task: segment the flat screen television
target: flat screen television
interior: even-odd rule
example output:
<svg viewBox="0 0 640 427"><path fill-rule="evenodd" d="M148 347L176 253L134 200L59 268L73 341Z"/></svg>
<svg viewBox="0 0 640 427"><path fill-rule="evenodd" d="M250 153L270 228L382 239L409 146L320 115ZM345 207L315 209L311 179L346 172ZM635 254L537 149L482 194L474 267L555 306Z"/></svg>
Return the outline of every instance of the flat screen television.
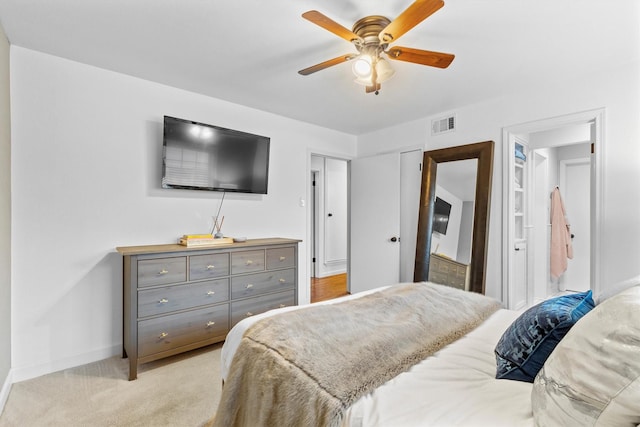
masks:
<svg viewBox="0 0 640 427"><path fill-rule="evenodd" d="M451 208L452 205L438 197L436 197L434 209L433 224L433 230L441 234L446 235L449 219Z"/></svg>
<svg viewBox="0 0 640 427"><path fill-rule="evenodd" d="M162 186L164 188L267 194L269 161L270 138L202 123L168 116L164 116Z"/></svg>

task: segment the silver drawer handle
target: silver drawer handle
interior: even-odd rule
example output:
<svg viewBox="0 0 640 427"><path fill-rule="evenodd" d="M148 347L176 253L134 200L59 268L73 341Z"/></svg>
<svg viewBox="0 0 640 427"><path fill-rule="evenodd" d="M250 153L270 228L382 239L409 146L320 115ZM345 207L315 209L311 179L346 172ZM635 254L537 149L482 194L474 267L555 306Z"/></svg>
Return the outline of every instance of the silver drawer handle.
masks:
<svg viewBox="0 0 640 427"><path fill-rule="evenodd" d="M286 279L282 278L280 278L279 281L281 283L285 283L286 281Z"/></svg>
<svg viewBox="0 0 640 427"><path fill-rule="evenodd" d="M246 313L246 317L250 317L254 315L252 314L254 313L248 312Z"/></svg>
<svg viewBox="0 0 640 427"><path fill-rule="evenodd" d="M168 270L164 269L163 268L160 272L159 270L159 274L162 275L168 274Z"/></svg>
<svg viewBox="0 0 640 427"><path fill-rule="evenodd" d="M211 296L215 294L215 291L208 291L207 294L209 296Z"/></svg>
<svg viewBox="0 0 640 427"><path fill-rule="evenodd" d="M285 304L281 304L280 303L279 308L283 308L287 306Z"/></svg>
<svg viewBox="0 0 640 427"><path fill-rule="evenodd" d="M164 339L162 338L166 338L169 334L165 332L162 332L159 336L159 338Z"/></svg>
<svg viewBox="0 0 640 427"><path fill-rule="evenodd" d="M286 259L286 257L284 256L280 256L279 259L281 261L285 261Z"/></svg>
<svg viewBox="0 0 640 427"><path fill-rule="evenodd" d="M208 327L210 327L216 324L215 323L214 321L208 321L206 325Z"/></svg>
<svg viewBox="0 0 640 427"><path fill-rule="evenodd" d="M215 267L214 265L207 265L206 269L208 270L212 270L216 268Z"/></svg>
<svg viewBox="0 0 640 427"><path fill-rule="evenodd" d="M247 289L253 288L254 285L252 284L247 284L246 286L246 290Z"/></svg>
<svg viewBox="0 0 640 427"><path fill-rule="evenodd" d="M165 304L169 302L169 300L165 298L163 298L159 300L158 303L163 304Z"/></svg>
<svg viewBox="0 0 640 427"><path fill-rule="evenodd" d="M253 261L251 260L247 260L246 263L246 265L252 265L253 263Z"/></svg>

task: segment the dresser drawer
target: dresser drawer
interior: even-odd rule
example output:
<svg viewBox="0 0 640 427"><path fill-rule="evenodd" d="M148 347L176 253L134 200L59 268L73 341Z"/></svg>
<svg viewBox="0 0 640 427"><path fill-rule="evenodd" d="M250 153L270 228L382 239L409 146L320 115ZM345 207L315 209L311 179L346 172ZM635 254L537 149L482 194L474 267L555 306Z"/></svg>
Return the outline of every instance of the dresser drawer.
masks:
<svg viewBox="0 0 640 427"><path fill-rule="evenodd" d="M281 292L262 296L263 297L240 301L232 302L231 307L231 327L245 318L268 311L268 310L295 305L295 295L293 290L285 292Z"/></svg>
<svg viewBox="0 0 640 427"><path fill-rule="evenodd" d="M429 262L429 268L430 272L433 271L437 271L435 272L441 271L441 265L444 263L439 259L438 258L431 256Z"/></svg>
<svg viewBox="0 0 640 427"><path fill-rule="evenodd" d="M229 298L229 280L226 278L215 280L181 285L177 285L161 288L156 288L139 291L138 296L138 318L168 313L175 311L227 301Z"/></svg>
<svg viewBox="0 0 640 427"><path fill-rule="evenodd" d="M465 288L465 283L464 278L454 277L449 277L449 280L447 284L452 287L464 290Z"/></svg>
<svg viewBox="0 0 640 427"><path fill-rule="evenodd" d="M259 271L263 271L265 266L265 250L256 250L254 251L235 252L231 254L232 274L236 274Z"/></svg>
<svg viewBox="0 0 640 427"><path fill-rule="evenodd" d="M223 339L228 331L228 303L213 307L200 309L146 320L138 322L138 344L139 358L185 346L201 341L218 338Z"/></svg>
<svg viewBox="0 0 640 427"><path fill-rule="evenodd" d="M190 281L227 276L230 274L229 253L223 253L219 254L193 255L189 257L189 279Z"/></svg>
<svg viewBox="0 0 640 427"><path fill-rule="evenodd" d="M187 280L186 267L186 257L161 258L157 259L142 260L138 261L138 287L168 284L183 282Z"/></svg>
<svg viewBox="0 0 640 427"><path fill-rule="evenodd" d="M427 279L431 282L439 284L448 284L448 275L440 272L431 270L429 273L429 278Z"/></svg>
<svg viewBox="0 0 640 427"><path fill-rule="evenodd" d="M441 260L436 264L437 268L437 271L444 273L449 274L451 268L456 268L450 262L442 260Z"/></svg>
<svg viewBox="0 0 640 427"><path fill-rule="evenodd" d="M267 293L286 290L295 288L295 269L277 271L260 273L236 277L232 277L231 282L231 293L232 299L250 297Z"/></svg>
<svg viewBox="0 0 640 427"><path fill-rule="evenodd" d="M292 247L288 248L266 249L266 266L267 270L277 269L282 268L290 268L295 266L295 249Z"/></svg>

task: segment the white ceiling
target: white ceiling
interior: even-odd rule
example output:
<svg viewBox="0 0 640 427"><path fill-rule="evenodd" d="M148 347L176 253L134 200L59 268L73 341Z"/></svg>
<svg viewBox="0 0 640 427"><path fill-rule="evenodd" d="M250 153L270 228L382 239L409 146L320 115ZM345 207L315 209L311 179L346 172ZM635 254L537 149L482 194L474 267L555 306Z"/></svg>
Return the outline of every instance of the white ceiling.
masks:
<svg viewBox="0 0 640 427"><path fill-rule="evenodd" d="M456 58L447 70L394 61L395 76L383 85L380 95L365 94L363 87L354 83L349 64L341 64L308 76L298 75L298 70L355 50L350 43L300 17L303 12L316 9L349 29L362 16L379 14L393 19L411 4L411 0L269 0L0 0L0 21L12 44L199 93L356 135L453 109L524 87L539 86L551 81L569 80L578 73L594 72L638 60L640 16L638 0L446 0L445 6L391 45L454 53Z"/></svg>

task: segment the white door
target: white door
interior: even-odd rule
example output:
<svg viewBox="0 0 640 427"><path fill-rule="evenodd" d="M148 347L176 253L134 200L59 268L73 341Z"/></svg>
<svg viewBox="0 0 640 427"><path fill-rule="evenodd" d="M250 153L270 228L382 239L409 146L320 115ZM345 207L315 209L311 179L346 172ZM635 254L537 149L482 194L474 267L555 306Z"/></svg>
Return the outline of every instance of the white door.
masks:
<svg viewBox="0 0 640 427"><path fill-rule="evenodd" d="M400 282L413 282L414 274L418 224L420 201L420 195L422 176L421 165L422 167L423 154L423 150L415 150L401 153L400 198Z"/></svg>
<svg viewBox="0 0 640 427"><path fill-rule="evenodd" d="M346 270L347 252L348 197L347 170L347 164L346 160L327 158L325 162L325 169L326 185L324 186L326 203L325 207L324 230L325 234L324 257L325 268L330 272L337 273L342 273Z"/></svg>
<svg viewBox="0 0 640 427"><path fill-rule="evenodd" d="M400 246L398 241L400 217L400 153L392 153L382 155L352 160L351 165L351 191L350 195L351 205L350 226L351 234L350 257L350 293L355 293L374 288L399 282L399 269Z"/></svg>
<svg viewBox="0 0 640 427"><path fill-rule="evenodd" d="M529 222L529 201L530 179L529 164L531 160L528 141L514 135L510 135L508 148L505 154L508 160L507 189L509 224L509 235L507 243L510 250L507 259L507 294L508 308L517 310L527 305L529 301L529 272L527 268L528 254L528 235L531 228Z"/></svg>
<svg viewBox="0 0 640 427"><path fill-rule="evenodd" d="M510 307L515 310L521 309L527 306L527 301L528 297L527 290L527 245L526 241L520 241L515 244L514 250L514 271L515 273L513 279L514 283L513 290L510 294Z"/></svg>
<svg viewBox="0 0 640 427"><path fill-rule="evenodd" d="M532 151L532 158L534 167L533 174L533 186L532 223L533 227L531 233L532 248L530 252L531 257L530 262L533 287L531 294L533 300L528 302L529 304L536 303L547 298L549 291L549 280L550 276L549 263L550 231L550 213L549 209L550 205L550 195L548 157L544 152Z"/></svg>
<svg viewBox="0 0 640 427"><path fill-rule="evenodd" d="M560 165L560 188L571 232L575 236L572 240L573 252L573 258L569 260L567 269L560 279L564 289L575 291L586 291L590 289L590 182L591 171L590 159L563 160Z"/></svg>
<svg viewBox="0 0 640 427"><path fill-rule="evenodd" d="M317 264L316 260L318 249L317 250L318 238L318 218L319 214L318 209L316 186L316 182L318 178L318 171L311 171L311 176L310 201L309 199L311 216L311 237L310 246L311 250L310 267L310 276L313 278L318 277Z"/></svg>

